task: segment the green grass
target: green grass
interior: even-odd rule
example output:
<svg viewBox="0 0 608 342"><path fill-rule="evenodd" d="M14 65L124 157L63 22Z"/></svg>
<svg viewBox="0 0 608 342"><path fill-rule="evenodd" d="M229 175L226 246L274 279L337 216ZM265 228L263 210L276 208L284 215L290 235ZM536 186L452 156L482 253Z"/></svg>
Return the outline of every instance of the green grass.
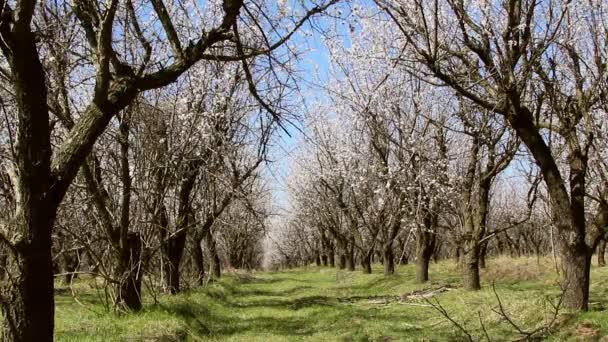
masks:
<svg viewBox="0 0 608 342"><path fill-rule="evenodd" d="M434 296L454 320L466 327L477 340L483 337L480 318L493 341L513 340L519 337L492 309L496 307L497 301L489 283L494 282L498 293L511 318L525 329L539 327L550 315L551 308L545 298L555 298L560 292L556 284L557 277L550 260L496 258L489 261L488 270L482 273L483 287L482 291L470 292L461 289L460 273L451 260L431 265L431 283L418 285L414 279L414 265L400 266L395 276L384 277L379 265L371 275L325 268L310 267L282 272L259 272L244 276L236 274L228 275L204 289L189 291L176 296L160 296L156 305L147 296L144 310L140 313L117 315L104 311L99 293L90 286L91 280L83 280L71 289L60 288L56 300L56 336L59 341L310 341L464 341L463 334L423 300L400 301L398 296L417 290L448 285L455 289ZM608 335L608 312L602 309L608 305L608 268L592 268L591 311L579 314L562 313L558 321L558 327L548 340L598 340L600 336Z"/></svg>

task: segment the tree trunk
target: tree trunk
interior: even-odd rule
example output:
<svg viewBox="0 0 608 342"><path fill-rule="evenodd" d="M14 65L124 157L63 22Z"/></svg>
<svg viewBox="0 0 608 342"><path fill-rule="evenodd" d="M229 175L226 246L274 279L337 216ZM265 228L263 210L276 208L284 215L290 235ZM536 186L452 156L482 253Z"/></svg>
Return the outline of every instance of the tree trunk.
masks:
<svg viewBox="0 0 608 342"><path fill-rule="evenodd" d="M361 264L363 271L363 273L367 274L371 274L372 273L371 262L373 251L371 251L362 256L361 263Z"/></svg>
<svg viewBox="0 0 608 342"><path fill-rule="evenodd" d="M487 242L482 244L480 248L479 261L479 267L480 269L484 269L486 268L486 264L487 246Z"/></svg>
<svg viewBox="0 0 608 342"><path fill-rule="evenodd" d="M432 257L433 261L437 264L439 262L442 248L442 244L440 243L436 243L435 249L434 249Z"/></svg>
<svg viewBox="0 0 608 342"><path fill-rule="evenodd" d="M317 254L316 252L315 257L315 263L317 267L321 266L321 258L318 252Z"/></svg>
<svg viewBox="0 0 608 342"><path fill-rule="evenodd" d="M39 57L36 41L36 36L30 29L31 14L22 7L35 6L34 2L28 5L18 3L11 23L3 27L2 37L4 42L9 44L10 54L7 58L10 66L12 88L17 120L16 129L16 143L13 148L15 172L14 183L16 211L11 220L3 230L7 241L0 242L0 247L6 260L6 271L8 280L0 283L0 291L3 321L2 340L6 342L19 341L52 341L54 325L54 289L51 233L56 216L57 207L65 194L64 179L57 179L51 172L52 147L45 73ZM69 173L65 178L68 185L71 180ZM11 39L6 42L7 35Z"/></svg>
<svg viewBox="0 0 608 342"><path fill-rule="evenodd" d="M335 254L333 253L333 249L332 247L331 252L328 257L328 261L329 265L331 268L335 268L336 267L335 262Z"/></svg>
<svg viewBox="0 0 608 342"><path fill-rule="evenodd" d="M325 254L324 253L321 257L321 260L322 266L327 267L328 265L328 256Z"/></svg>
<svg viewBox="0 0 608 342"><path fill-rule="evenodd" d="M428 274L430 261L434 251L435 245L435 238L434 233L426 231L424 232L419 232L417 239L416 262L416 275L417 281L422 283L427 282L429 278Z"/></svg>
<svg viewBox="0 0 608 342"><path fill-rule="evenodd" d="M349 271L354 271L355 269L354 246L350 248L347 248L346 261L346 269Z"/></svg>
<svg viewBox="0 0 608 342"><path fill-rule="evenodd" d="M566 308L586 311L588 307L590 277L591 253L586 245L582 244L579 246L562 248L561 258L562 268L564 275L562 287L564 291L563 303Z"/></svg>
<svg viewBox="0 0 608 342"><path fill-rule="evenodd" d="M211 232L208 232L205 237L205 242L209 258L210 267L213 278L218 279L221 277L221 268L220 259L217 250L215 241Z"/></svg>
<svg viewBox="0 0 608 342"><path fill-rule="evenodd" d="M142 245L139 234L134 232L128 232L127 245L122 248L120 254L116 271L116 278L120 280L116 288L116 305L124 310L135 311L140 310L142 306L141 299L141 286L143 274L143 268L141 264Z"/></svg>
<svg viewBox="0 0 608 342"><path fill-rule="evenodd" d="M345 254L343 253L342 252L339 256L338 263L338 267L341 271L342 270L346 268L346 259L347 259Z"/></svg>
<svg viewBox="0 0 608 342"><path fill-rule="evenodd" d="M43 234L47 236L40 236L38 241L34 241L17 252L18 256L7 250L7 272L12 280L3 283L1 290L1 295L6 300L2 305L3 322L2 341L17 341L21 342L30 341L52 341L54 324L54 304L53 271L51 248L51 235ZM52 225L52 219L45 223L44 229L49 229Z"/></svg>
<svg viewBox="0 0 608 342"><path fill-rule="evenodd" d="M63 253L65 278L64 279L65 284L68 285L72 283L73 279L77 278L77 274L73 273L77 271L79 264L79 251L72 251Z"/></svg>
<svg viewBox="0 0 608 342"><path fill-rule="evenodd" d="M394 274L395 271L394 254L392 246L392 243L389 243L384 246L383 250L383 254L384 274L386 275L390 275Z"/></svg>
<svg viewBox="0 0 608 342"><path fill-rule="evenodd" d="M479 254L480 250L479 246L476 241L467 241L465 245L465 249L464 254L462 257L463 264L464 288L468 290L478 290L481 288L480 283L479 260Z"/></svg>
<svg viewBox="0 0 608 342"><path fill-rule="evenodd" d="M416 261L416 276L417 282L423 283L428 281L429 279L429 266L431 258L429 257L419 257Z"/></svg>
<svg viewBox="0 0 608 342"><path fill-rule="evenodd" d="M164 261L163 265L163 269L166 291L171 294L177 294L180 290L180 270L179 270L186 240L186 231L182 230L181 232L165 240L161 249L163 254Z"/></svg>
<svg viewBox="0 0 608 342"><path fill-rule="evenodd" d="M606 239L602 239L599 244L597 250L598 250L597 255L598 253L598 266L604 266L606 265L605 256L606 244L607 246L607 241Z"/></svg>
<svg viewBox="0 0 608 342"><path fill-rule="evenodd" d="M201 246L202 238L193 237L192 241L193 259L195 276L197 284L200 286L204 285L205 272L204 263L204 259L203 252Z"/></svg>

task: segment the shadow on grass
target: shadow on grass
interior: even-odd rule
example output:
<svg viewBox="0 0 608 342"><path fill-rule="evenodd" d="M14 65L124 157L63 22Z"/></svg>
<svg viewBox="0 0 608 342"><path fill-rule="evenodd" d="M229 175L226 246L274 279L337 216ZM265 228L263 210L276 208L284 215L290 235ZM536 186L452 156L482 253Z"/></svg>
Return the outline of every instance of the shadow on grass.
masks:
<svg viewBox="0 0 608 342"><path fill-rule="evenodd" d="M250 304L233 306L234 310L228 310L228 313L236 313L239 308L255 306L263 313L265 308L270 309L282 308L286 311L279 315L259 314L252 317L238 317L238 315L222 314L191 303L160 304L158 308L182 319L186 326L186 330L200 338L211 337L226 337L243 334L257 334L273 335L288 338L311 336L317 334L332 331L343 334L351 331L351 323L353 319L361 321L372 320L382 320L386 327L386 334L394 336L406 336L422 329L422 327L404 324L404 321L414 321L414 317L390 314L384 314L376 308L356 307L339 303L339 299L327 296L309 296L299 298L279 301L275 299L260 300ZM312 307L324 307L324 309L309 311L302 315L289 313ZM332 321L339 325L326 324ZM348 302L352 301L345 298L339 298Z"/></svg>

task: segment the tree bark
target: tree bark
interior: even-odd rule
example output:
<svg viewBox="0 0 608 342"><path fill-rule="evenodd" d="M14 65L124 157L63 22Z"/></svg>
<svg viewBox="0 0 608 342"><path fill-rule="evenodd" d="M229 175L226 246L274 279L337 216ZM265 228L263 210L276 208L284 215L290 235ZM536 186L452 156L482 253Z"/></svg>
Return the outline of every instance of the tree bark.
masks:
<svg viewBox="0 0 608 342"><path fill-rule="evenodd" d="M384 246L383 251L384 276L385 275L390 275L394 274L395 270L394 254L392 246L392 243L389 243Z"/></svg>
<svg viewBox="0 0 608 342"><path fill-rule="evenodd" d="M424 231L419 232L417 237L416 264L416 277L417 281L422 283L429 281L429 264L435 248L435 236L434 232Z"/></svg>
<svg viewBox="0 0 608 342"><path fill-rule="evenodd" d="M79 251L68 251L63 253L64 268L65 276L64 281L67 286L72 283L73 279L77 278L77 274L73 273L77 271L79 264Z"/></svg>
<svg viewBox="0 0 608 342"><path fill-rule="evenodd" d="M0 245L6 258L6 270L7 276L0 288L3 322L2 341L17 341L52 341L54 324L54 303L52 251L51 234L55 219L58 203L63 197L65 193L54 188L57 180L52 174L51 161L52 152L45 75L37 50L35 34L31 32L30 23L34 9L28 10L29 5L21 4L12 19L5 18L1 32L4 44L10 45L11 55L7 56L11 71L11 78L17 112L17 139L14 151L15 155L15 177L13 184L16 210L11 221L7 226L10 236L5 236Z"/></svg>
<svg viewBox="0 0 608 342"><path fill-rule="evenodd" d="M486 264L487 246L487 242L483 243L482 243L480 247L479 262L479 267L480 269L484 269L486 268Z"/></svg>
<svg viewBox="0 0 608 342"><path fill-rule="evenodd" d="M373 251L372 249L365 254L364 254L361 260L361 264L363 271L363 273L367 274L371 274L372 273L371 262Z"/></svg>
<svg viewBox="0 0 608 342"><path fill-rule="evenodd" d="M338 263L338 267L341 271L342 270L346 268L346 259L347 259L345 254L343 253L342 252L339 256Z"/></svg>
<svg viewBox="0 0 608 342"><path fill-rule="evenodd" d="M205 235L205 240L206 248L208 253L211 272L212 277L218 280L221 276L221 268L220 259L217 250L215 241L213 235L210 231Z"/></svg>
<svg viewBox="0 0 608 342"><path fill-rule="evenodd" d="M606 239L602 239L599 244L597 250L598 250L597 255L598 253L598 266L605 266L606 264L605 257L605 253L607 242L607 240Z"/></svg>
<svg viewBox="0 0 608 342"><path fill-rule="evenodd" d="M171 294L177 294L180 290L180 270L179 270L186 240L186 231L182 230L177 234L168 239L163 243L162 250L164 260L163 265L163 270L166 290Z"/></svg>
<svg viewBox="0 0 608 342"><path fill-rule="evenodd" d="M192 240L193 262L196 281L199 286L203 286L204 284L205 273L204 260L203 252L201 246L202 239L198 239L196 236Z"/></svg>
<svg viewBox="0 0 608 342"><path fill-rule="evenodd" d="M45 237L36 237L32 244L15 253L9 252L7 259L7 272L12 281L7 281L1 290L1 295L6 301L2 306L2 312L4 319L3 324L2 341L53 341L54 307L53 271L50 233ZM38 229L45 228L50 230L52 226L52 219L45 223L34 219Z"/></svg>
<svg viewBox="0 0 608 342"><path fill-rule="evenodd" d="M327 254L323 254L321 257L321 262L322 266L327 267L328 265L328 258Z"/></svg>
<svg viewBox="0 0 608 342"><path fill-rule="evenodd" d="M561 258L562 268L564 275L562 286L564 293L563 303L565 307L573 309L588 311L589 288L590 282L590 267L592 254L584 243L578 246L574 246L562 247L561 254Z"/></svg>
<svg viewBox="0 0 608 342"><path fill-rule="evenodd" d="M480 283L479 260L479 246L476 241L470 241L466 241L464 255L462 256L463 262L462 266L463 268L464 284L464 288L468 290L477 290L481 289Z"/></svg>
<svg viewBox="0 0 608 342"><path fill-rule="evenodd" d="M355 269L355 261L354 250L354 246L349 246L351 247L347 247L346 256L346 269L349 271L354 271Z"/></svg>
<svg viewBox="0 0 608 342"><path fill-rule="evenodd" d="M116 287L116 306L128 311L136 311L140 310L142 306L141 297L141 286L143 275L143 270L141 266L142 246L141 240L139 234L134 232L129 232L126 241L128 245L123 247L119 256L118 264L115 273L119 281Z"/></svg>

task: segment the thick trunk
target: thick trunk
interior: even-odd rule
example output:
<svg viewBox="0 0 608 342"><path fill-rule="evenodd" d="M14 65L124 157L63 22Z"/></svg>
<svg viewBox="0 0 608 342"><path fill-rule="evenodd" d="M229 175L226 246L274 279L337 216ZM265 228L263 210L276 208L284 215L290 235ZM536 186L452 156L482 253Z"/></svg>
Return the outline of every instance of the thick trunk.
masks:
<svg viewBox="0 0 608 342"><path fill-rule="evenodd" d="M335 268L335 253L334 255L333 250L332 248L331 252L328 257L328 263L331 268Z"/></svg>
<svg viewBox="0 0 608 342"><path fill-rule="evenodd" d="M566 308L578 310L587 310L588 308L590 277L591 253L585 244L579 245L581 246L562 248L561 260L564 277L562 286L564 293L563 303Z"/></svg>
<svg viewBox="0 0 608 342"><path fill-rule="evenodd" d="M326 254L324 254L321 256L321 260L322 266L328 266L328 258Z"/></svg>
<svg viewBox="0 0 608 342"><path fill-rule="evenodd" d="M120 254L116 271L116 277L119 281L116 287L116 306L124 310L131 311L140 310L142 306L141 299L141 286L143 274L143 269L141 262L142 244L138 233L130 232L126 240L126 246L123 246Z"/></svg>
<svg viewBox="0 0 608 342"><path fill-rule="evenodd" d="M204 259L203 252L201 246L202 239L195 237L192 241L193 260L195 276L197 284L200 286L204 285L205 272L204 263Z"/></svg>
<svg viewBox="0 0 608 342"><path fill-rule="evenodd" d="M317 252L315 255L315 262L316 266L321 266L321 258L319 254Z"/></svg>
<svg viewBox="0 0 608 342"><path fill-rule="evenodd" d="M53 268L52 264L50 234L45 238L36 247L28 246L19 250L17 259L11 252L7 259L7 272L12 280L3 284L1 291L2 296L5 300L2 306L2 312L4 319L3 324L2 341L17 341L21 342L32 341L52 341L54 324ZM48 222L49 228L52 224Z"/></svg>
<svg viewBox="0 0 608 342"><path fill-rule="evenodd" d="M384 275L390 275L394 274L395 271L394 254L392 246L392 243L391 243L384 245L383 252L383 253Z"/></svg>
<svg viewBox="0 0 608 342"><path fill-rule="evenodd" d="M361 263L361 264L363 271L363 273L367 274L371 274L372 273L371 262L373 252L371 251L362 256Z"/></svg>
<svg viewBox="0 0 608 342"><path fill-rule="evenodd" d="M428 274L429 268L429 264L434 251L435 243L435 238L433 233L429 232L419 232L417 239L416 262L416 277L418 282L427 282L429 279Z"/></svg>
<svg viewBox="0 0 608 342"><path fill-rule="evenodd" d="M606 239L602 239L599 244L597 249L598 259L598 266L605 266L606 264L605 257L605 253L607 242L607 240Z"/></svg>
<svg viewBox="0 0 608 342"><path fill-rule="evenodd" d="M2 340L7 342L16 341L52 341L54 324L54 304L53 269L51 242L51 235L57 207L64 194L61 186L53 187L64 180L58 180L51 175L51 158L52 154L45 74L38 53L35 34L30 31L31 15L28 15L28 4L18 3L10 24L3 25L2 36L4 44L8 44L11 52L8 61L11 70L11 81L17 121L16 143L13 150L15 171L14 183L16 212L4 236L11 242L1 241L0 247L5 258L7 278L0 286L0 291L3 321ZM68 174L66 182L71 180Z"/></svg>
<svg viewBox="0 0 608 342"><path fill-rule="evenodd" d="M468 241L465 245L465 249L464 254L462 257L462 265L464 281L464 288L468 290L478 290L481 288L480 283L479 260L479 254L480 250L479 246L476 241Z"/></svg>

